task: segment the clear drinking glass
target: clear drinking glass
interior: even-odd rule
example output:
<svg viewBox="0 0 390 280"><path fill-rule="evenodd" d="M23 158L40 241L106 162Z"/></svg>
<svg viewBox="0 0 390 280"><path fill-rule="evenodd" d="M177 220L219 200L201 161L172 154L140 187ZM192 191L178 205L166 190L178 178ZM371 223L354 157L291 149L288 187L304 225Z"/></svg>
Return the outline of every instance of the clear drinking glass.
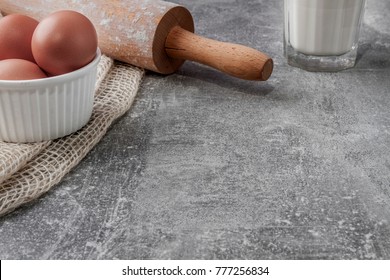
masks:
<svg viewBox="0 0 390 280"><path fill-rule="evenodd" d="M285 18L284 35L284 53L290 65L302 68L309 71L337 71L353 67L356 63L359 35L364 12L365 0L284 0L284 14Z"/></svg>

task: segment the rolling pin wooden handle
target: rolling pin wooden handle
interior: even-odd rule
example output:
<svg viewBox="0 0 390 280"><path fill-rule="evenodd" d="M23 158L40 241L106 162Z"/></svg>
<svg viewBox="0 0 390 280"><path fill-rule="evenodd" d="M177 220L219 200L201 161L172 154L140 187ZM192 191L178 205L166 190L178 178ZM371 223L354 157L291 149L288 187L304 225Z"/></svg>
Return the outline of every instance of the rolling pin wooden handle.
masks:
<svg viewBox="0 0 390 280"><path fill-rule="evenodd" d="M273 70L273 62L271 58L259 51L248 47L236 44L221 42L199 36L180 27L176 26L170 32L167 37L165 44L165 49L168 55L172 58L195 61L212 67L232 76L248 80L259 80L264 81L269 78Z"/></svg>

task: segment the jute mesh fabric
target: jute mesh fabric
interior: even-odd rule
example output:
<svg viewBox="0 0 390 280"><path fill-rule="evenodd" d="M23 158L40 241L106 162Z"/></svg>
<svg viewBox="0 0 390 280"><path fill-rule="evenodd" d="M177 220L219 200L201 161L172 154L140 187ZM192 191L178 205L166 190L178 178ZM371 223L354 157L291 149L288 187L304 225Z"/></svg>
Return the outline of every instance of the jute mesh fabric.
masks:
<svg viewBox="0 0 390 280"><path fill-rule="evenodd" d="M98 75L92 116L88 124L78 131L68 136L56 140L29 144L19 144L0 142L0 216L7 214L18 207L39 197L48 191L55 185L60 182L63 177L84 158L89 151L100 141L113 121L125 113L131 107L144 74L142 69L115 61L108 57L103 55L98 67Z"/></svg>

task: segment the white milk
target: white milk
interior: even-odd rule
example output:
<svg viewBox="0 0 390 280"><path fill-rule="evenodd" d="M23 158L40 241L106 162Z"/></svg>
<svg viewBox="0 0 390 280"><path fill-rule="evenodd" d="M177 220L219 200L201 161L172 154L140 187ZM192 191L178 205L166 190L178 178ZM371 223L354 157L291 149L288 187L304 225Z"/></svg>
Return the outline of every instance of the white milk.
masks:
<svg viewBox="0 0 390 280"><path fill-rule="evenodd" d="M361 13L364 7L364 0L287 0L287 6L289 15L289 29L290 43L295 50L308 55L329 56L343 54L351 50L352 46L356 43L357 34L359 27L359 21Z"/></svg>

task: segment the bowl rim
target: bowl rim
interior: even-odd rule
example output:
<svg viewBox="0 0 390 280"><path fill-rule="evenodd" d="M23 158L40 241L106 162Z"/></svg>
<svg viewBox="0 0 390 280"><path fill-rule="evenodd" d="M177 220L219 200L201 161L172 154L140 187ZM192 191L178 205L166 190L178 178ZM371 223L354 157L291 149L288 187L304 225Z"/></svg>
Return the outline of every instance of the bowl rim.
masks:
<svg viewBox="0 0 390 280"><path fill-rule="evenodd" d="M56 76L38 79L24 80L0 80L0 92L1 94L1 89L6 88L25 88L45 86L61 83L80 77L84 74L90 71L90 69L96 66L99 62L102 54L98 47L94 59L89 63L81 68L71 72Z"/></svg>

